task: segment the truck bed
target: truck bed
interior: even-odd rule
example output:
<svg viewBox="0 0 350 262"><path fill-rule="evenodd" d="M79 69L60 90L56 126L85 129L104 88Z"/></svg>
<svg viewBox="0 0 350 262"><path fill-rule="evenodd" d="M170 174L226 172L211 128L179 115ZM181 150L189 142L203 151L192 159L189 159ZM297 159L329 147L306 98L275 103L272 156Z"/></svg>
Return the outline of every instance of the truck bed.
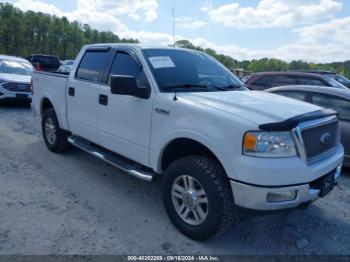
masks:
<svg viewBox="0 0 350 262"><path fill-rule="evenodd" d="M33 90L34 94L32 102L36 112L40 114L42 112L42 108L43 98L45 97L49 99L56 109L60 125L63 129L67 129L66 112L66 87L69 75L60 73L56 73L44 72L37 71L33 73L32 81L33 79Z"/></svg>

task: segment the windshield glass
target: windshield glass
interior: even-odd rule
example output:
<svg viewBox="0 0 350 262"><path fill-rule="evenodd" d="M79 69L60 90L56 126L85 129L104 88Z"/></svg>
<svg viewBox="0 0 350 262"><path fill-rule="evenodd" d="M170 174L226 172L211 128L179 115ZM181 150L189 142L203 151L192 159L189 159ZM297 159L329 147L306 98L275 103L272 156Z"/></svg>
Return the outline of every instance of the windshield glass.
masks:
<svg viewBox="0 0 350 262"><path fill-rule="evenodd" d="M350 84L350 80L344 76L342 75L337 75L336 78L339 82L347 84Z"/></svg>
<svg viewBox="0 0 350 262"><path fill-rule="evenodd" d="M339 82L332 78L328 77L327 78L329 83L334 87L340 88L348 90L348 88Z"/></svg>
<svg viewBox="0 0 350 262"><path fill-rule="evenodd" d="M216 60L210 56L204 53L195 51L179 49L144 49L143 52L154 76L161 91L171 90L171 87L179 89L182 91L193 91L197 89L201 91L216 91L234 89L239 89L246 90L241 81L232 73Z"/></svg>
<svg viewBox="0 0 350 262"><path fill-rule="evenodd" d="M0 73L12 74L25 75L31 75L33 71L33 69L32 65L28 62L22 62L10 60L0 60Z"/></svg>

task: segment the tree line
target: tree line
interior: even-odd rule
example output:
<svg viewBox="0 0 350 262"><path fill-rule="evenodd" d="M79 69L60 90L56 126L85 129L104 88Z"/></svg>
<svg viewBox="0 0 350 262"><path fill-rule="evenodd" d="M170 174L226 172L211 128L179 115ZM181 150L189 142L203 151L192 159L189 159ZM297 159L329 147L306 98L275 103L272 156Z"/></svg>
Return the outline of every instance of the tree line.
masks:
<svg viewBox="0 0 350 262"><path fill-rule="evenodd" d="M87 24L82 24L76 21L71 22L65 17L59 17L38 12L29 11L23 12L9 3L0 3L0 54L4 54L25 57L35 53L56 55L63 59L74 59L83 45L93 43L139 43L138 39L129 39L121 38L117 35L109 31L100 31L92 28ZM289 63L278 59L273 59L266 58L255 60L238 61L230 56L218 53L213 49L196 46L187 40L180 40L176 42L176 46L202 51L212 55L229 69L242 68L248 71L256 72L263 71L278 71L304 69L318 69L335 71L344 75L350 78L350 61L323 64L309 63L302 61L293 61Z"/></svg>
<svg viewBox="0 0 350 262"><path fill-rule="evenodd" d="M120 38L115 34L111 32L100 31L93 29L87 24L81 24L77 21L71 22L65 17L60 18L56 16L45 14L41 12L35 12L31 11L23 12L19 9L8 3L0 3L0 53L10 55L25 57L35 53L56 55L63 59L74 59L77 54L83 45L93 43L138 43L139 41L135 39L128 39Z"/></svg>

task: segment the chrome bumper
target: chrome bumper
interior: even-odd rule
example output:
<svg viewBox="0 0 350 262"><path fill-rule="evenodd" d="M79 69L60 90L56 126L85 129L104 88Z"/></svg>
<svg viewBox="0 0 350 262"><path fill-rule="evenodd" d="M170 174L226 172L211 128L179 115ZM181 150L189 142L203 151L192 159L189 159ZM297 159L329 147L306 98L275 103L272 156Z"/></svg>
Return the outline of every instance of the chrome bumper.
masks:
<svg viewBox="0 0 350 262"><path fill-rule="evenodd" d="M311 188L309 184L304 184L295 186L279 187L267 187L255 186L249 185L234 181L231 181L231 187L233 192L234 200L236 205L242 207L255 210L272 210L285 209L297 207L303 204L311 202L315 200L319 197L320 190ZM268 194L278 194L282 192L296 192L295 198L291 200L282 201L274 202L268 201ZM341 173L341 165L336 168L334 175L336 180L338 179Z"/></svg>

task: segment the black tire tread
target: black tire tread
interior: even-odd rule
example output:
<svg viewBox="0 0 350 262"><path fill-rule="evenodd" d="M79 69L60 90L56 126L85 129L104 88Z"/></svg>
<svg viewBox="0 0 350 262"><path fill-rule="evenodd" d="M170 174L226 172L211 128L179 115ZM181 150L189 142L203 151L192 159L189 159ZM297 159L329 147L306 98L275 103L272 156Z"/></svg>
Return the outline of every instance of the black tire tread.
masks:
<svg viewBox="0 0 350 262"><path fill-rule="evenodd" d="M58 120L56 114L55 110L53 108L49 108L44 110L42 117L42 130L45 143L50 151L57 153L61 153L66 151L71 148L71 146L68 142L68 137L70 133L60 128ZM53 120L57 128L57 142L55 146L50 146L47 141L45 137L44 124L46 117L51 117Z"/></svg>
<svg viewBox="0 0 350 262"><path fill-rule="evenodd" d="M215 193L218 197L220 206L222 210L222 215L218 219L217 224L213 227L203 232L190 233L182 232L192 238L198 240L206 240L213 237L216 237L228 230L238 219L238 213L234 203L233 195L229 181L224 170L221 165L214 160L198 155L191 155L179 159L170 164L163 180L163 196L168 193L164 184L169 183L167 180L167 176L168 170L176 170L183 169L185 166L188 171L196 171L200 170L201 174L206 174L203 177L206 185L214 185L215 189ZM182 230L175 223L175 226Z"/></svg>

